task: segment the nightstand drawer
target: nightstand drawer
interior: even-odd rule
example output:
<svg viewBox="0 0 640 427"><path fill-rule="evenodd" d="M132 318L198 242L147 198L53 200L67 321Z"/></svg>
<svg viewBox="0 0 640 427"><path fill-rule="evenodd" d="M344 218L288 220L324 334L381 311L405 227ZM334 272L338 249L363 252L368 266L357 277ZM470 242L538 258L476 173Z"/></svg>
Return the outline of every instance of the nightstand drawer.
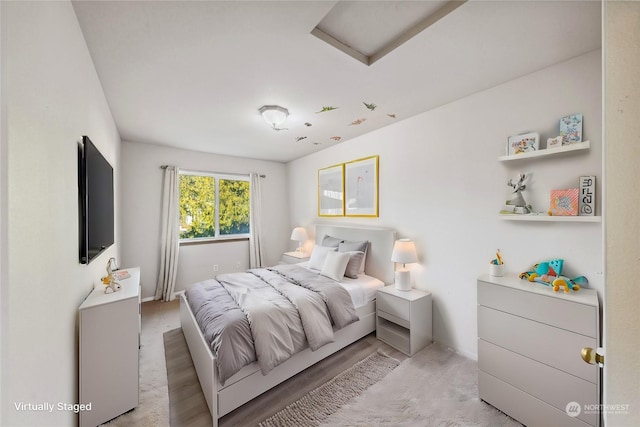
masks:
<svg viewBox="0 0 640 427"><path fill-rule="evenodd" d="M377 332L377 338L384 342L409 355L411 354L409 330L398 325L380 318L378 318Z"/></svg>
<svg viewBox="0 0 640 427"><path fill-rule="evenodd" d="M377 303L378 310L383 311L391 315L408 322L410 319L410 301L401 299L394 296L389 296L378 292Z"/></svg>
<svg viewBox="0 0 640 427"><path fill-rule="evenodd" d="M388 313L380 309L379 308L377 315L382 318L388 320L405 328L409 329L410 327L410 322L408 321Z"/></svg>

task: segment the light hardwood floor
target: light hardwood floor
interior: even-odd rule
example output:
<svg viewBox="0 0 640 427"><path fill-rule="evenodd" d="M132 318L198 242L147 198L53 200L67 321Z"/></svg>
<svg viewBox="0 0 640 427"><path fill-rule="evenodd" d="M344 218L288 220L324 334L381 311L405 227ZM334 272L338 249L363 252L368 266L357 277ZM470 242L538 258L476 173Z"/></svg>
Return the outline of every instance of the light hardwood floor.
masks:
<svg viewBox="0 0 640 427"><path fill-rule="evenodd" d="M407 356L375 338L375 334L370 334L279 385L220 419L220 426L253 426L297 400L308 392L319 386L379 349L400 361L405 360ZM170 424L175 427L186 426L211 426L211 418L197 379L182 333L172 333L167 336L165 351L167 352L170 402ZM178 304L154 303L143 303L143 321L154 322L154 317L175 316L174 310L178 310ZM158 324L168 324L158 319Z"/></svg>

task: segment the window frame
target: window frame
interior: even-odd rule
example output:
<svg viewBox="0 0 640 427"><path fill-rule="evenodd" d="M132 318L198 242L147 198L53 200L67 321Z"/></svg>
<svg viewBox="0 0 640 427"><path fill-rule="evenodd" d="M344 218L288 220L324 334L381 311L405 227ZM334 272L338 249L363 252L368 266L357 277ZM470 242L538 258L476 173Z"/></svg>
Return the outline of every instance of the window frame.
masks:
<svg viewBox="0 0 640 427"><path fill-rule="evenodd" d="M206 176L214 178L215 210L215 220L214 222L215 236L209 237L201 237L185 238L179 237L179 244L183 245L209 243L213 243L227 241L248 240L250 237L250 233L244 233L224 235L220 235L220 231L219 227L220 219L219 186L220 180L228 180L249 182L249 188L251 192L250 175L222 173L188 170L179 170L179 180L181 175L199 176ZM249 210L251 210L250 201L249 202ZM181 214L178 210L178 216Z"/></svg>

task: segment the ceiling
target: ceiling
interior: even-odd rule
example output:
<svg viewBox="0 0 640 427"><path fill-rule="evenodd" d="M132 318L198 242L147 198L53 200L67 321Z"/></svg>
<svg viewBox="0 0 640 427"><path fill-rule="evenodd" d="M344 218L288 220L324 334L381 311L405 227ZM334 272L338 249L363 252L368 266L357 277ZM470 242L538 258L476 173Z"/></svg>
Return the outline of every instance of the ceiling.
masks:
<svg viewBox="0 0 640 427"><path fill-rule="evenodd" d="M600 47L601 4L597 1L470 1L408 38L369 66L310 33L326 17L338 16L334 24L323 23L321 28L336 28L345 45L360 39L369 52L378 48L366 42L379 33L393 38L435 11L436 2L392 1L74 1L73 5L120 135L124 141L149 143L234 156L286 162L345 141L415 115ZM272 129L258 113L260 106L276 104L288 108L290 115L279 131ZM362 20L349 18L346 23L338 18L355 5Z"/></svg>

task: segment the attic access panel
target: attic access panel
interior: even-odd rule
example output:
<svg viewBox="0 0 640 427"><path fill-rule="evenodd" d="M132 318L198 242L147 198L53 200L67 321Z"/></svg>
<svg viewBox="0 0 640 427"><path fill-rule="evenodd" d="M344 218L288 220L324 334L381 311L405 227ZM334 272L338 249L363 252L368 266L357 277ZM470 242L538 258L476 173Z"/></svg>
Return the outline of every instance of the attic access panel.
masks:
<svg viewBox="0 0 640 427"><path fill-rule="evenodd" d="M466 2L467 0L457 1L440 0L436 1L339 1L310 33L368 66L378 60L441 19Z"/></svg>

